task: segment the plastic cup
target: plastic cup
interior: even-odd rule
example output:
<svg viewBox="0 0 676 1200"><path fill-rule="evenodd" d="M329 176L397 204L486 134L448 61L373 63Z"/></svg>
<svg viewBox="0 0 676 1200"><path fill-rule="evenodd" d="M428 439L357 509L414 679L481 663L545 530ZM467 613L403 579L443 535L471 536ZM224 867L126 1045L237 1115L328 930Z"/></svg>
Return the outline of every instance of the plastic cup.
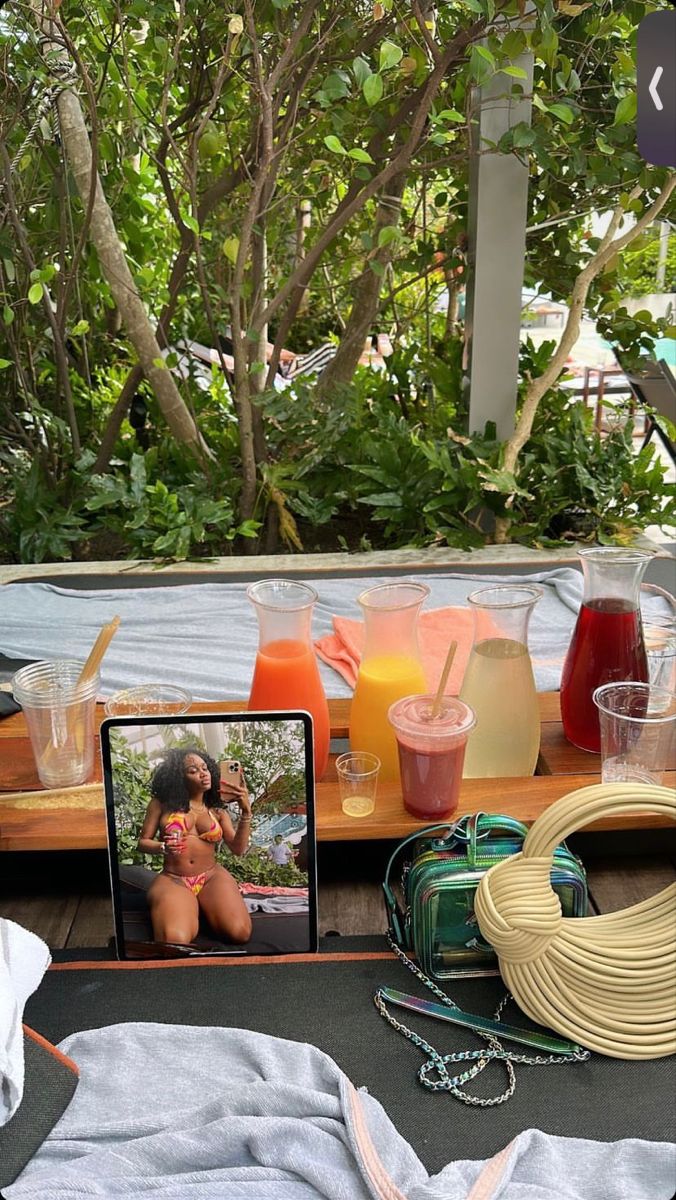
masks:
<svg viewBox="0 0 676 1200"><path fill-rule="evenodd" d="M45 788L73 787L89 780L93 774L95 739L95 706L99 683L98 673L83 684L77 683L85 663L72 660L57 660L34 663L19 670L12 679L13 694L23 708L39 778Z"/></svg>
<svg viewBox="0 0 676 1200"><path fill-rule="evenodd" d="M347 815L353 817L364 817L374 812L378 778L381 762L378 756L365 752L349 752L339 756L336 761L336 769L338 777L342 811Z"/></svg>
<svg viewBox="0 0 676 1200"><path fill-rule="evenodd" d="M467 738L476 723L474 711L458 698L445 696L442 700L440 715L433 719L431 715L435 697L431 695L414 695L399 700L390 707L388 717L397 738L404 807L414 816L431 821L449 815L457 809Z"/></svg>
<svg viewBox="0 0 676 1200"><path fill-rule="evenodd" d="M643 626L644 637L649 671L649 682L656 688L671 692L676 692L676 626L672 623L661 625L657 623L648 623ZM654 696L653 700L659 702L659 697Z"/></svg>
<svg viewBox="0 0 676 1200"><path fill-rule="evenodd" d="M599 712L601 736L602 783L635 782L659 785L663 783L665 772L675 766L676 734L676 693L659 688L650 683L620 682L603 685L594 691L593 698Z"/></svg>
<svg viewBox="0 0 676 1200"><path fill-rule="evenodd" d="M181 715L187 712L193 702L193 698L190 692L177 686L160 684L143 684L114 693L105 703L104 708L106 716L113 717L132 715Z"/></svg>

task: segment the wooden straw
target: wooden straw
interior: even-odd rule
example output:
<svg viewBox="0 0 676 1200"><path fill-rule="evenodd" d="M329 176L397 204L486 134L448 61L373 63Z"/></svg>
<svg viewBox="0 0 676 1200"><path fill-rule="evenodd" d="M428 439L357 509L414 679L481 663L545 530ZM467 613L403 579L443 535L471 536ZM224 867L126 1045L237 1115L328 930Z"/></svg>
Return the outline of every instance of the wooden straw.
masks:
<svg viewBox="0 0 676 1200"><path fill-rule="evenodd" d="M447 656L441 676L432 708L430 720L436 719L440 714L446 685L457 648L457 641L453 640L450 644Z"/></svg>
<svg viewBox="0 0 676 1200"><path fill-rule="evenodd" d="M101 629L85 663L78 679L77 686L86 682L95 675L110 643L120 624L120 616L115 616L112 621Z"/></svg>

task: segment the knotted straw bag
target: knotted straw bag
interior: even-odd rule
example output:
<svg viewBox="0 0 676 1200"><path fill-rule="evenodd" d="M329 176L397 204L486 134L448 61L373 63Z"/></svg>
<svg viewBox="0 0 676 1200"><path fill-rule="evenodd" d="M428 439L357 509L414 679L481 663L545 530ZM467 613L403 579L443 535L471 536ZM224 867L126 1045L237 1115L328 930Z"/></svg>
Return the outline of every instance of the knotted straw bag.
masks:
<svg viewBox="0 0 676 1200"><path fill-rule="evenodd" d="M625 813L652 813L676 819L676 792L665 787L622 783L584 787L559 799L535 821L526 838L522 852L492 867L481 880L475 899L475 911L483 935L497 951L501 975L519 1006L530 1018L601 1054L628 1059L649 1059L676 1053L676 883L655 896L624 910L586 918L564 918L550 879L553 849L571 833L597 819Z"/></svg>

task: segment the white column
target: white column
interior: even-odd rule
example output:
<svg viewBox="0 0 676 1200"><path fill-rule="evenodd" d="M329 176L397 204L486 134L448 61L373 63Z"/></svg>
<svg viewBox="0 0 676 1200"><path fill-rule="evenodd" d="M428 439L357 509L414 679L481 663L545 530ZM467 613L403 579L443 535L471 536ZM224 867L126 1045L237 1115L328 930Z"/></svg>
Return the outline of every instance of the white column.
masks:
<svg viewBox="0 0 676 1200"><path fill-rule="evenodd" d="M519 122L531 122L531 101L520 94L510 95L514 79L499 72L480 90L480 111L474 127L474 144L470 164L469 213L469 274L465 323L470 381L469 432L483 432L486 421L494 421L501 441L513 433L517 392L519 337L526 238L528 166L514 154L498 153L490 148L508 129ZM513 63L524 70L528 77L520 82L528 95L532 89L533 60L531 54L523 54Z"/></svg>

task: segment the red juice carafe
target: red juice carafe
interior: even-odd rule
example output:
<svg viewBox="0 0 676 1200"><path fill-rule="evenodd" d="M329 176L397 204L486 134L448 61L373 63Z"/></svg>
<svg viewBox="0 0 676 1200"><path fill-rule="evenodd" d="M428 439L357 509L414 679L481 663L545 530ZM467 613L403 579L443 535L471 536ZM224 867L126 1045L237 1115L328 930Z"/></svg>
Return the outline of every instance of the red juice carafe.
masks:
<svg viewBox="0 0 676 1200"><path fill-rule="evenodd" d="M564 732L569 741L583 750L600 753L600 732L598 711L593 701L593 691L603 684L618 681L648 682L648 667L640 614L640 588L643 575L654 554L649 551L618 548L595 547L578 551L584 573L584 591L582 603L562 672L560 700Z"/></svg>
<svg viewBox="0 0 676 1200"><path fill-rule="evenodd" d="M311 637L312 610L317 599L317 592L310 585L290 580L272 579L252 583L246 591L256 610L259 626L259 645L248 704L248 710L268 711L301 709L309 712L313 720L314 760L315 779L319 781L327 768L330 745L330 727L328 706Z"/></svg>

